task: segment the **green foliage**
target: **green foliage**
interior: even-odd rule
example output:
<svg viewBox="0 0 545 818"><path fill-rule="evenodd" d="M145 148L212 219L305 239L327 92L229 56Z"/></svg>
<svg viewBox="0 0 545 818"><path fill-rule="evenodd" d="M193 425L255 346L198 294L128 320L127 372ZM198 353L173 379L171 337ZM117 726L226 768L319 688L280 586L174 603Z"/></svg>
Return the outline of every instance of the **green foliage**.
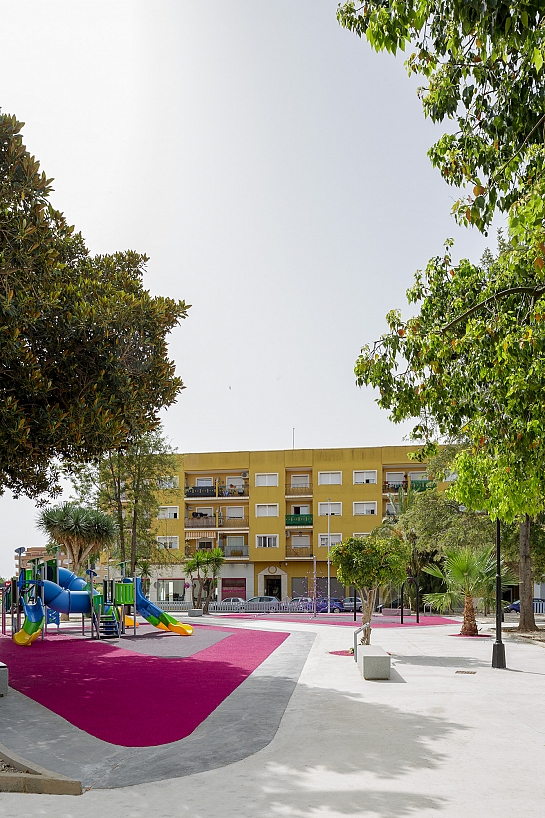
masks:
<svg viewBox="0 0 545 818"><path fill-rule="evenodd" d="M195 554L185 562L185 570L187 575L192 579L197 580L197 597L194 596L193 584L192 582L193 603L195 607L200 608L202 604L202 598L206 587L206 600L204 613L207 613L212 593L217 584L217 579L225 560L223 552L220 548L197 550Z"/></svg>
<svg viewBox="0 0 545 818"><path fill-rule="evenodd" d="M372 532L369 536L361 539L350 537L341 543L333 546L330 551L332 563L337 567L337 578L345 586L353 585L360 591L367 589L376 589L389 583L399 584L405 580L407 575L407 567L410 557L410 548L401 538L388 536L380 527Z"/></svg>
<svg viewBox="0 0 545 818"><path fill-rule="evenodd" d="M415 50L406 62L408 73L423 76L426 85L418 90L426 115L435 122L454 121L457 129L445 133L429 151L432 164L439 168L446 182L459 188L468 183L472 194L455 203L454 210L459 222L475 225L482 231L490 224L495 208L507 212L522 194L526 196L545 169L545 154L541 148L544 133L545 69L545 8L540 0L531 0L467 2L463 0L366 0L365 4L351 0L340 4L337 15L341 25L367 40L374 49L394 53L409 46ZM539 196L531 193L537 204Z"/></svg>
<svg viewBox="0 0 545 818"><path fill-rule="evenodd" d="M182 386L167 355L166 336L187 313L188 305L171 299L151 296L143 286L146 257L131 251L91 257L82 238L50 204L51 183L25 148L20 133L23 124L10 115L0 114L0 357L2 368L0 411L0 487L32 496L58 491L56 461L83 462L123 446L158 426L157 410L174 402Z"/></svg>
<svg viewBox="0 0 545 818"><path fill-rule="evenodd" d="M430 554L451 551L457 548L466 547L474 551L489 549L493 546L495 537L495 527L488 515L460 507L459 502L444 492L433 489L419 494L415 501L399 520L404 530L412 532L420 554Z"/></svg>
<svg viewBox="0 0 545 818"><path fill-rule="evenodd" d="M111 516L97 509L82 507L70 502L66 502L56 507L52 507L42 510L38 519L38 528L48 535L54 542L65 549L70 559L70 569L77 574L86 559L96 556L113 543L116 535L116 525Z"/></svg>
<svg viewBox="0 0 545 818"><path fill-rule="evenodd" d="M160 503L169 503L180 496L177 486L177 456L160 429L143 435L122 450L108 452L97 465L87 464L79 467L71 463L72 479L77 501L90 503L110 514L117 522L116 554L122 562L130 556L132 574L138 559L147 559L157 564L168 564L180 562L182 558L179 551L158 547L156 538L157 530L156 519ZM172 488L165 488L165 484L171 484Z"/></svg>

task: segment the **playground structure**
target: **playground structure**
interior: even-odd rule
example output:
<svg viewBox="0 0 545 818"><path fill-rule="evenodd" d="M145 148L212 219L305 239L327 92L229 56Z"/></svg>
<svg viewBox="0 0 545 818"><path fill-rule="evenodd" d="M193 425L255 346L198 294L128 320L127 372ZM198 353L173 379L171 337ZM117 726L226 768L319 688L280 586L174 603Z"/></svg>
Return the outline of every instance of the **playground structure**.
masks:
<svg viewBox="0 0 545 818"><path fill-rule="evenodd" d="M90 620L92 639L117 638L124 634L127 626L132 626L136 634L136 614L140 615L156 628L189 637L193 632L193 627L180 622L147 599L142 590L140 577L103 580L101 593L93 585L94 571L86 571L90 579L86 580L59 566L54 559L20 571L19 578L14 578L1 589L1 628L3 636L7 634L9 620L11 627L11 636L17 645L30 646L36 639L45 637L48 624L56 624L58 630L60 626L60 614L82 614L82 633L85 634L85 619ZM21 627L21 614L25 618Z"/></svg>

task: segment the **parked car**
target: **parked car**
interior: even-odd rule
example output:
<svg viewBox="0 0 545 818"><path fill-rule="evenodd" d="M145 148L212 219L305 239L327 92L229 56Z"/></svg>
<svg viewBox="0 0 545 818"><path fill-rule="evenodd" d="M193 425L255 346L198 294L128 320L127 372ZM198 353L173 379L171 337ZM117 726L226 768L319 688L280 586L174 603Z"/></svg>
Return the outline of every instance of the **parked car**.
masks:
<svg viewBox="0 0 545 818"><path fill-rule="evenodd" d="M257 606L257 610L263 610L272 611L279 610L280 606L280 602L275 596L256 596L246 600L245 605L246 609L254 607L254 610Z"/></svg>
<svg viewBox="0 0 545 818"><path fill-rule="evenodd" d="M243 610L246 602L244 599L237 597L230 597L222 600L221 605L224 607L228 606L234 610Z"/></svg>
<svg viewBox="0 0 545 818"><path fill-rule="evenodd" d="M330 611L334 613L340 613L344 611L343 601L339 598L330 598ZM319 613L328 612L328 602L327 598L321 598L316 600L316 611Z"/></svg>
<svg viewBox="0 0 545 818"><path fill-rule="evenodd" d="M293 611L302 611L307 612L313 610L313 599L308 597L294 597L289 603L289 609Z"/></svg>
<svg viewBox="0 0 545 818"><path fill-rule="evenodd" d="M533 609L535 613L545 613L545 599L541 598L533 598ZM505 607L504 610L506 612L515 612L520 613L520 600L516 600L516 601Z"/></svg>
<svg viewBox="0 0 545 818"><path fill-rule="evenodd" d="M353 612L354 608L354 597L346 597L343 601L343 606L345 611L349 611ZM362 600L358 597L356 597L356 611L361 613L362 609Z"/></svg>

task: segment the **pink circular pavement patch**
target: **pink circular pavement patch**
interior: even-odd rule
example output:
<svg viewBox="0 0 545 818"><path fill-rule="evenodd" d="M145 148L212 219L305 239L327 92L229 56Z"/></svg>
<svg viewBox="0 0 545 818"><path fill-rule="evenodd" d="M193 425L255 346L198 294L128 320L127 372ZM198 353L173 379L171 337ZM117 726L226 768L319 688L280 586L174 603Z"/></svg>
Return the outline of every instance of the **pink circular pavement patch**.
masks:
<svg viewBox="0 0 545 818"><path fill-rule="evenodd" d="M100 642L61 636L35 642L31 647L19 647L8 638L0 638L0 660L8 664L11 686L93 736L113 744L132 747L156 746L186 738L290 635L286 633L239 629L221 641L191 656L182 658L166 658L144 655Z"/></svg>

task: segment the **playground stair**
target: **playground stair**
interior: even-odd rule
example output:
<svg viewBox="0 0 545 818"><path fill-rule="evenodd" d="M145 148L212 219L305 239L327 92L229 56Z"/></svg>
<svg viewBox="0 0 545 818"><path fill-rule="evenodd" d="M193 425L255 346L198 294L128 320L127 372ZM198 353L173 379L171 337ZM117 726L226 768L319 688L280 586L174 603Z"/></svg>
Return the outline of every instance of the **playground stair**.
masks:
<svg viewBox="0 0 545 818"><path fill-rule="evenodd" d="M110 610L101 614L100 619L100 634L101 638L119 638L120 634L119 625L118 621L111 607Z"/></svg>

